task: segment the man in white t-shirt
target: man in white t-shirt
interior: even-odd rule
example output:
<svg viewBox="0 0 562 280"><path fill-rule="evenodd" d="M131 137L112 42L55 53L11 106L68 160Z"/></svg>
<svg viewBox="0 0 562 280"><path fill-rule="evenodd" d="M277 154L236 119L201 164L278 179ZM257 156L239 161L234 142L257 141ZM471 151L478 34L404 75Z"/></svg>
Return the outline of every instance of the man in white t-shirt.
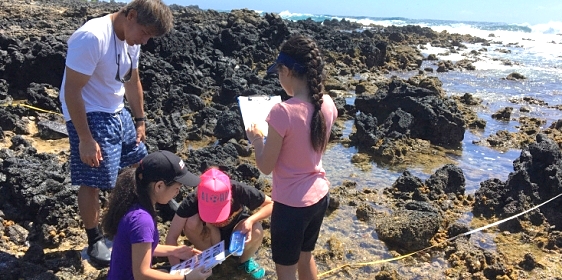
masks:
<svg viewBox="0 0 562 280"><path fill-rule="evenodd" d="M140 50L140 45L146 43L150 38L163 35L169 32L173 26L173 18L171 10L160 0L133 0L119 11L102 17L91 19L69 37L66 65L59 98L62 104L62 109L67 125L71 150L70 168L72 184L80 186L77 194L79 211L88 237L88 254L91 260L100 265L110 265L110 252L99 229L100 204L99 199L99 190L109 190L114 187L119 169L139 162L148 153L144 144L145 136L145 118L143 106L143 92L138 70ZM126 97L132 111L132 115L124 107L124 97Z"/></svg>

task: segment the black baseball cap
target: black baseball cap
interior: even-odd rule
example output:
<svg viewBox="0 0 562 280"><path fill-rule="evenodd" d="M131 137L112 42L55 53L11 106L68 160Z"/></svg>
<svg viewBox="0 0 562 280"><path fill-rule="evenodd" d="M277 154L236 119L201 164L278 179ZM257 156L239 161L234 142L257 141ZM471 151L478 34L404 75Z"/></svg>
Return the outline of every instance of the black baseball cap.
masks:
<svg viewBox="0 0 562 280"><path fill-rule="evenodd" d="M200 181L199 177L188 171L183 160L172 152L162 150L151 153L142 159L136 170L136 175L138 179L147 182L163 181L167 183L175 181L187 186L197 186Z"/></svg>

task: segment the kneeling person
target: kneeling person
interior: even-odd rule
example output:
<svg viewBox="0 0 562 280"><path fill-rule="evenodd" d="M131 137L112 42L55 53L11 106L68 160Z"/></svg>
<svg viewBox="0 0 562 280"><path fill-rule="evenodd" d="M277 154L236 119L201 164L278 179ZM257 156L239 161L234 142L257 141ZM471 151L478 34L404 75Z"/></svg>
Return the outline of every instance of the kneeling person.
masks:
<svg viewBox="0 0 562 280"><path fill-rule="evenodd" d="M258 189L236 181L230 180L228 176L216 168L211 168L201 175L201 181L197 187L197 191L187 196L179 206L173 219L166 240L166 244L177 245L177 241L182 231L194 246L200 250L205 250L221 241L225 241L225 248L229 248L230 238L233 231L240 231L247 236L243 254L241 255L239 268L243 269L255 279L261 279L265 274L265 270L256 263L253 257L263 240L263 229L260 221L269 217L272 211L273 202L271 198ZM180 261L173 257L169 257L170 264L176 264ZM260 209L250 216L250 211L260 208Z"/></svg>
<svg viewBox="0 0 562 280"><path fill-rule="evenodd" d="M118 176L116 185L109 198L109 208L102 221L104 230L113 241L113 249L111 253L111 261L107 279L111 280L136 279L167 279L171 280L206 279L211 275L211 271L204 271L202 266L184 276L171 274L152 268L152 258L158 256L163 257L172 256L183 259L188 259L201 252L197 250L186 246L172 246L159 244L159 233L156 218L156 204L165 204L177 195L182 185L193 186L199 184L200 178L188 171L182 159L169 151L156 151L143 158L137 168L126 169Z"/></svg>

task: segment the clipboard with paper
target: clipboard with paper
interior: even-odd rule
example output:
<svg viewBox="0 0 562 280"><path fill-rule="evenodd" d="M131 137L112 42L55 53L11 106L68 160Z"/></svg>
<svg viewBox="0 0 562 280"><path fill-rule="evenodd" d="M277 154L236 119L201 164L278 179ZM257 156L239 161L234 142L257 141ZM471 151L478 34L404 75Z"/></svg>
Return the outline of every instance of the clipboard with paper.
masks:
<svg viewBox="0 0 562 280"><path fill-rule="evenodd" d="M267 137L268 129L268 125L265 120L271 109L274 105L281 102L281 96L271 96L261 95L259 96L239 96L238 99L239 104L244 124L245 129L249 128L252 123L255 123L259 129L263 132L264 136Z"/></svg>
<svg viewBox="0 0 562 280"><path fill-rule="evenodd" d="M224 245L224 241L221 241L198 255L196 255L189 259L182 262L171 267L170 274L175 275L185 275L189 273L196 268L200 266L204 266L206 268L203 270L210 270L215 266L223 262L226 258L225 250Z"/></svg>

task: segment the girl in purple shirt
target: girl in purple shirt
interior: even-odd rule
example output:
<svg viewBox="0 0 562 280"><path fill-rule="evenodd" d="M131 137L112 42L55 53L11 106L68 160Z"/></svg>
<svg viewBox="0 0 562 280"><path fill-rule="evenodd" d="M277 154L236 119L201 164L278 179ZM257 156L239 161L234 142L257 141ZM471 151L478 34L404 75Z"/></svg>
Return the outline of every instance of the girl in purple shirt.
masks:
<svg viewBox="0 0 562 280"><path fill-rule="evenodd" d="M326 148L332 127L337 117L337 110L331 97L323 93L324 63L316 43L306 36L296 35L285 42L275 63L268 68L268 73L277 73L282 87L291 99L273 106L266 120L269 125L267 139L264 144L263 134L255 125L251 125L246 131L248 138L254 146L257 167L265 174L272 173L272 198L274 202L271 218L271 238L272 258L276 265L278 279L294 279L298 268L299 279L317 279L317 268L312 254L328 204L329 183L322 165L322 155Z"/></svg>
<svg viewBox="0 0 562 280"><path fill-rule="evenodd" d="M136 169L130 168L125 170L119 175L116 185L109 198L109 208L102 222L104 231L113 241L113 246L109 271L107 280L140 279L206 279L212 271L203 271L201 267L184 276L171 274L152 268L152 258L172 256L184 260L192 257L201 251L185 246L159 245L159 235L156 223L156 214L155 207L156 203L166 204L177 195L182 185L195 186L199 183L199 177L187 171L184 162L176 155L167 151L157 151L145 157Z"/></svg>

